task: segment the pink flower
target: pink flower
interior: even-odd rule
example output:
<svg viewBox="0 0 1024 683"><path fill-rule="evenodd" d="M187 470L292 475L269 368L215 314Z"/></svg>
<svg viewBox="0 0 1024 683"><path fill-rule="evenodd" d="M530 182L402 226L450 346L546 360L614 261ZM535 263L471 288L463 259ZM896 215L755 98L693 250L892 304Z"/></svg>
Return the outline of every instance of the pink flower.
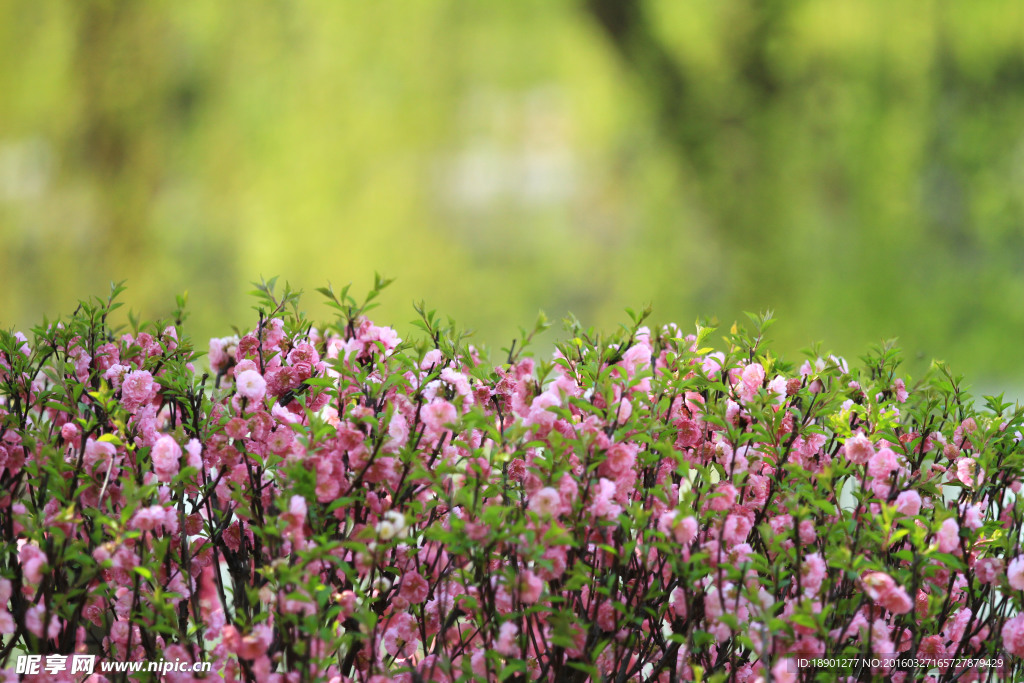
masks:
<svg viewBox="0 0 1024 683"><path fill-rule="evenodd" d="M179 470L182 451L180 447L172 436L164 435L158 438L151 451L153 467L158 479L163 482L170 482Z"/></svg>
<svg viewBox="0 0 1024 683"><path fill-rule="evenodd" d="M898 462L895 454L890 448L882 448L868 460L868 474L874 478L888 481L893 471L899 468Z"/></svg>
<svg viewBox="0 0 1024 683"><path fill-rule="evenodd" d="M519 629L512 621L507 621L500 626L499 637L495 645L495 649L501 654L508 657L516 656L519 652L520 648L517 639Z"/></svg>
<svg viewBox="0 0 1024 683"><path fill-rule="evenodd" d="M964 515L965 524L968 528L976 530L982 527L984 523L985 506L980 502L972 505L961 505L961 510Z"/></svg>
<svg viewBox="0 0 1024 683"><path fill-rule="evenodd" d="M236 374L236 390L238 394L252 401L256 402L260 401L264 398L267 387L266 379L256 370L246 370Z"/></svg>
<svg viewBox="0 0 1024 683"><path fill-rule="evenodd" d="M994 583L1003 570L1003 559L989 557L977 560L974 568L976 577L981 584L989 584ZM1021 565L1018 569L1018 582L1024 587L1024 558L1017 558L1021 560Z"/></svg>
<svg viewBox="0 0 1024 683"><path fill-rule="evenodd" d="M137 370L124 375L121 386L122 396L122 404L128 412L134 414L143 405L149 402L155 394L153 377L149 371Z"/></svg>
<svg viewBox="0 0 1024 683"><path fill-rule="evenodd" d="M40 638L44 638L44 622L46 611L45 605L37 604L27 609L25 615L25 624L27 629L36 636ZM56 638L60 633L60 625L56 615L51 615L45 636L47 638Z"/></svg>
<svg viewBox="0 0 1024 683"><path fill-rule="evenodd" d="M414 604L418 604L425 601L429 593L429 584L417 571L413 570L403 574L401 581L400 596Z"/></svg>
<svg viewBox="0 0 1024 683"><path fill-rule="evenodd" d="M867 437L862 434L858 434L846 440L844 448L847 459L852 463L861 465L866 463L875 453L873 444Z"/></svg>
<svg viewBox="0 0 1024 683"><path fill-rule="evenodd" d="M24 579L30 584L39 584L42 579L42 569L48 563L48 559L45 553L36 545L30 542L25 542L20 545L18 553Z"/></svg>
<svg viewBox="0 0 1024 683"><path fill-rule="evenodd" d="M618 517L622 510L620 506L612 501L616 491L615 483L605 478L601 478L594 496L594 500L590 507L591 514L596 517L612 520Z"/></svg>
<svg viewBox="0 0 1024 683"><path fill-rule="evenodd" d="M736 389L742 403L749 403L756 396L764 381L765 377L765 373L763 367L758 363L752 363L743 368L740 378L740 382L737 383Z"/></svg>
<svg viewBox="0 0 1024 683"><path fill-rule="evenodd" d="M905 382L901 379L896 379L894 385L895 383L895 392L896 398L899 403L904 403L907 399L909 395L906 389Z"/></svg>
<svg viewBox="0 0 1024 683"><path fill-rule="evenodd" d="M131 526L138 530L153 530L162 525L164 520L164 509L159 505L155 505L139 509L132 518Z"/></svg>
<svg viewBox="0 0 1024 683"><path fill-rule="evenodd" d="M250 660L255 660L266 653L273 639L273 631L270 625L264 623L253 626L252 633L240 639L236 652L239 657Z"/></svg>
<svg viewBox="0 0 1024 683"><path fill-rule="evenodd" d="M722 536L726 543L730 545L735 545L745 542L753 526L752 521L745 516L737 514L731 514L727 516L723 531Z"/></svg>
<svg viewBox="0 0 1024 683"><path fill-rule="evenodd" d="M525 604L535 604L540 598L543 588L543 581L535 574L531 570L526 570L520 575L519 580L520 600Z"/></svg>
<svg viewBox="0 0 1024 683"><path fill-rule="evenodd" d="M536 513L541 517L555 516L561 513L562 508L560 492L552 487L544 487L535 492L530 499L528 509Z"/></svg>
<svg viewBox="0 0 1024 683"><path fill-rule="evenodd" d="M1010 586L1016 590L1024 590L1024 556L1018 556L1009 562L1007 569L1007 575Z"/></svg>
<svg viewBox="0 0 1024 683"><path fill-rule="evenodd" d="M777 683L796 683L797 679L797 668L792 659L788 658L779 659L772 669L772 680Z"/></svg>
<svg viewBox="0 0 1024 683"><path fill-rule="evenodd" d="M944 521L937 533L938 547L939 551L945 553L953 553L959 546L959 526L954 518L949 518Z"/></svg>
<svg viewBox="0 0 1024 683"><path fill-rule="evenodd" d="M1001 632L1003 644L1010 653L1019 657L1024 657L1024 614L1019 614L1006 622L1003 627Z"/></svg>
<svg viewBox="0 0 1024 683"><path fill-rule="evenodd" d="M895 614L904 614L910 612L913 606L911 599L904 589L896 584L892 577L883 572L871 572L862 577L862 582L868 595L879 605Z"/></svg>
<svg viewBox="0 0 1024 683"><path fill-rule="evenodd" d="M457 412L455 406L443 399L434 399L432 402L421 407L420 412L420 417L423 423L435 434L439 434L445 430L445 424L454 424L457 420Z"/></svg>
<svg viewBox="0 0 1024 683"><path fill-rule="evenodd" d="M915 490L905 490L898 495L895 502L896 509L903 514L910 516L916 515L920 512L922 501L920 496Z"/></svg>
<svg viewBox="0 0 1024 683"><path fill-rule="evenodd" d="M813 553L805 557L801 568L802 572L801 581L801 586L812 595L817 593L821 586L823 580L827 573L827 566L820 553Z"/></svg>
<svg viewBox="0 0 1024 683"><path fill-rule="evenodd" d="M615 443L607 450L607 457L605 461L602 465L603 474L611 476L618 476L626 470L632 468L636 460L636 456L638 449L637 444L621 443Z"/></svg>
<svg viewBox="0 0 1024 683"><path fill-rule="evenodd" d="M965 485L973 488L975 484L975 474L978 473L977 463L973 458L967 457L962 457L957 460L956 474L956 478Z"/></svg>
<svg viewBox="0 0 1024 683"><path fill-rule="evenodd" d="M97 464L101 464L106 465L112 461L116 454L116 449L113 444L105 441L96 441L91 438L87 440L83 459L83 463L89 472L95 472ZM99 472L105 473L107 467L104 466Z"/></svg>

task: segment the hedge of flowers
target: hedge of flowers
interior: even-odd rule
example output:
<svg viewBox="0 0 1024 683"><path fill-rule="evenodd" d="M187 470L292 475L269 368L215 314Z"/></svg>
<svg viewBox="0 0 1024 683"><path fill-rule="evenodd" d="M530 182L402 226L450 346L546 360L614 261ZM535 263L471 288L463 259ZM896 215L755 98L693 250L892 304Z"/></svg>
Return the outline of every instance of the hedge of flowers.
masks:
<svg viewBox="0 0 1024 683"><path fill-rule="evenodd" d="M990 397L980 409L942 363L917 384L898 374L898 353L887 344L865 357L861 368L813 349L802 366L778 359L764 343L767 316L719 337L708 326L647 328L645 310L612 335L600 334L567 320L568 336L550 360L538 361L523 352L544 321L491 362L434 313L417 306L423 335L411 342L366 317L384 281L364 300L322 289L338 319L317 329L298 308L298 294L260 282L253 330L211 341L204 361L181 331L183 300L172 321L113 329L107 320L119 292L83 303L71 317L23 334L0 332L0 660L7 680L18 680L18 656L92 654L101 662L169 660L183 665L162 676L169 681L703 681L1020 680L1024 677L1024 553L1021 549L1022 410ZM24 680L84 680L86 673L40 671ZM88 681L125 679L96 667ZM193 673L192 662L209 662L210 673Z"/></svg>

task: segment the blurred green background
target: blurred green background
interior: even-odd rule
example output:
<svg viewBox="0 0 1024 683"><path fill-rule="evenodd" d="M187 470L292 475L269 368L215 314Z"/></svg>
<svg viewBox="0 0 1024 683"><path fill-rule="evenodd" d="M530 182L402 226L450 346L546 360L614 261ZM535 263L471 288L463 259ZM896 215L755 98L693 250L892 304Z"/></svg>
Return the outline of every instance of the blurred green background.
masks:
<svg viewBox="0 0 1024 683"><path fill-rule="evenodd" d="M628 320L622 309L654 303L654 321L690 324L699 316L716 316L727 325L747 311L775 310L774 338L790 358L814 340L853 358L882 338L899 337L913 372L942 357L984 390L1015 390L1024 384L1024 13L1020 0L571 0L350 2L345 0L0 0L0 325L21 329L72 309L79 296L105 293L110 280L128 279L127 304L148 318L169 314L177 293L190 292L191 332L200 339L254 323L248 282L275 274L304 290L313 317L327 315L313 289L330 282L364 292L376 271L397 278L374 317L408 333L416 299L476 330L477 343L498 349L544 310L555 320L572 310L584 324L609 327Z"/></svg>

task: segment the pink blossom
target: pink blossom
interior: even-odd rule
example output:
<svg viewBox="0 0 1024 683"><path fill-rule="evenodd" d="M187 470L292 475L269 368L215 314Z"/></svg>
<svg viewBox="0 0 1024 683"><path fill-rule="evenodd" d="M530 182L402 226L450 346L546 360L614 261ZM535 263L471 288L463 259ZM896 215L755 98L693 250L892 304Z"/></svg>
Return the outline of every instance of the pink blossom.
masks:
<svg viewBox="0 0 1024 683"><path fill-rule="evenodd" d="M954 518L948 518L942 524L937 534L938 546L939 551L945 553L953 553L959 546L959 526Z"/></svg>
<svg viewBox="0 0 1024 683"><path fill-rule="evenodd" d="M801 585L805 591L812 595L817 593L821 586L823 580L827 573L827 566L820 553L813 553L805 557L801 567Z"/></svg>
<svg viewBox="0 0 1024 683"><path fill-rule="evenodd" d="M603 473L610 476L618 476L626 470L632 468L635 462L638 449L637 444L623 443L615 443L607 450L607 457L602 466Z"/></svg>
<svg viewBox="0 0 1024 683"><path fill-rule="evenodd" d="M517 639L519 629L512 621L506 621L500 627L498 640L495 644L495 649L501 654L509 657L516 656L519 652L519 646Z"/></svg>
<svg viewBox="0 0 1024 683"><path fill-rule="evenodd" d="M403 574L401 581L400 596L414 604L418 604L425 601L429 593L429 584L417 571L413 570Z"/></svg>
<svg viewBox="0 0 1024 683"><path fill-rule="evenodd" d="M40 603L27 609L25 615L25 625L28 630L36 636L40 638L56 638L60 633L60 625L56 615L51 614L49 622L44 636L44 622L46 614L46 607Z"/></svg>
<svg viewBox="0 0 1024 683"><path fill-rule="evenodd" d="M134 414L141 406L151 401L155 394L154 381L150 371L138 370L125 374L121 383L122 399L122 404L127 411Z"/></svg>
<svg viewBox="0 0 1024 683"><path fill-rule="evenodd" d="M877 479L888 480L892 472L899 468L898 462L895 454L890 448L882 448L868 459L868 471L869 475Z"/></svg>
<svg viewBox="0 0 1024 683"><path fill-rule="evenodd" d="M535 604L540 598L543 588L543 581L535 574L529 570L524 570L519 578L519 599L525 604Z"/></svg>
<svg viewBox="0 0 1024 683"><path fill-rule="evenodd" d="M861 580L866 592L873 600L884 608L896 614L903 614L909 612L912 608L912 603L909 596L903 588L896 585L892 577L883 572L869 572Z"/></svg>
<svg viewBox="0 0 1024 683"><path fill-rule="evenodd" d="M1010 653L1018 657L1024 657L1024 614L1018 614L1004 624L1001 633L1003 644Z"/></svg>
<svg viewBox="0 0 1024 683"><path fill-rule="evenodd" d="M978 471L977 463L973 458L967 457L962 457L957 460L956 467L956 478L965 485L973 488L975 485L975 476Z"/></svg>
<svg viewBox="0 0 1024 683"><path fill-rule="evenodd" d="M1007 569L1007 575L1008 581L1011 587L1016 590L1024 590L1024 556L1018 556L1009 562Z"/></svg>
<svg viewBox="0 0 1024 683"><path fill-rule="evenodd" d="M1002 573L1004 563L1002 558L987 557L979 559L974 566L975 575L979 582L983 584L990 584L995 582ZM1018 583L1024 587L1024 558L1017 558L1023 560L1018 568Z"/></svg>
<svg viewBox="0 0 1024 683"><path fill-rule="evenodd" d="M910 516L916 515L920 512L922 501L920 495L915 491L911 489L901 492L897 497L895 503L896 509L903 514Z"/></svg>
<svg viewBox="0 0 1024 683"><path fill-rule="evenodd" d="M105 473L107 467L113 460L116 454L116 449L113 444L105 441L97 441L91 438L87 440L83 460L83 465L91 472L95 472L98 465L103 465L100 473Z"/></svg>
<svg viewBox="0 0 1024 683"><path fill-rule="evenodd" d="M237 374L235 379L236 383L236 390L238 394L251 401L258 402L264 398L267 387L267 383L263 376L256 370L246 370Z"/></svg>
<svg viewBox="0 0 1024 683"><path fill-rule="evenodd" d="M541 517L556 516L561 513L562 508L561 497L559 491L551 487L544 487L535 492L531 497L529 502L528 509L536 513Z"/></svg>
<svg viewBox="0 0 1024 683"><path fill-rule="evenodd" d="M675 510L665 512L659 517L658 528L662 533L666 533L678 543L682 545L689 545L696 536L698 525L697 521L692 515L682 519L677 518L678 514Z"/></svg>
<svg viewBox="0 0 1024 683"><path fill-rule="evenodd" d="M139 509L132 518L131 526L138 530L153 530L162 525L164 520L164 509L159 505L155 505Z"/></svg>
<svg viewBox="0 0 1024 683"><path fill-rule="evenodd" d="M796 683L798 670L794 661L789 658L783 658L778 660L771 670L772 676L772 680L776 683Z"/></svg>
<svg viewBox="0 0 1024 683"><path fill-rule="evenodd" d="M874 447L871 441L861 433L847 439L844 444L844 451L848 460L853 463L861 465L866 464L875 453Z"/></svg>
<svg viewBox="0 0 1024 683"><path fill-rule="evenodd" d="M753 525L751 520L744 515L734 514L729 514L726 519L723 531L722 536L726 543L730 545L735 545L744 542L747 538Z"/></svg>
<svg viewBox="0 0 1024 683"><path fill-rule="evenodd" d="M601 478L598 483L593 502L590 507L591 514L598 518L611 519L616 519L623 509L619 505L613 502L613 497L616 492L616 488L615 483L605 478Z"/></svg>
<svg viewBox="0 0 1024 683"><path fill-rule="evenodd" d="M710 498L709 505L710 509L719 511L728 510L735 504L738 494L738 492L734 486L727 482L720 482L715 491Z"/></svg>
<svg viewBox="0 0 1024 683"><path fill-rule="evenodd" d="M450 424L454 424L457 420L457 412L455 406L443 399L434 399L432 402L421 407L420 412L420 418L427 428L436 434L440 434L446 429L445 425Z"/></svg>
<svg viewBox="0 0 1024 683"><path fill-rule="evenodd" d="M22 569L22 573L25 581L33 585L39 584L42 579L42 569L48 563L48 559L46 555L35 543L29 542L20 543L19 547L18 556Z"/></svg>
<svg viewBox="0 0 1024 683"><path fill-rule="evenodd" d="M163 482L170 482L179 471L182 450L173 437L169 435L164 435L158 438L151 451L153 467L158 479Z"/></svg>
<svg viewBox="0 0 1024 683"><path fill-rule="evenodd" d="M781 375L777 375L774 379L770 381L767 388L769 393L775 395L774 403L777 405L782 405L785 401L788 391L787 381L785 377Z"/></svg>
<svg viewBox="0 0 1024 683"><path fill-rule="evenodd" d="M237 648L236 653L240 657L245 659L254 660L266 653L273 639L273 629L266 623L253 626L252 633L241 638Z"/></svg>
<svg viewBox="0 0 1024 683"><path fill-rule="evenodd" d="M961 504L961 511L964 516L964 523L966 527L975 530L980 529L984 523L985 507L982 502L979 502L971 505Z"/></svg>
<svg viewBox="0 0 1024 683"><path fill-rule="evenodd" d="M900 403L904 403L909 396L909 394L906 389L905 383L903 379L895 379L895 392L896 400Z"/></svg>

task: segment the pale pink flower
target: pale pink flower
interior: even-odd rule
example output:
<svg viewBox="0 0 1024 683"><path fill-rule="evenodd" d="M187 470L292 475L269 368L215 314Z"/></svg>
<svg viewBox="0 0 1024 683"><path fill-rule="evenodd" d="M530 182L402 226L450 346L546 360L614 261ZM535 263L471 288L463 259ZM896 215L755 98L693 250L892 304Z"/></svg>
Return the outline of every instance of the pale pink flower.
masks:
<svg viewBox="0 0 1024 683"><path fill-rule="evenodd" d="M153 505L138 510L133 517L131 523L132 528L145 531L151 531L162 525L164 520L164 509L159 505Z"/></svg>
<svg viewBox="0 0 1024 683"><path fill-rule="evenodd" d="M520 600L525 604L535 604L540 598L543 588L543 580L530 570L526 570L520 575L519 580Z"/></svg>
<svg viewBox="0 0 1024 683"><path fill-rule="evenodd" d="M236 654L245 659L254 660L266 653L273 639L273 632L272 627L265 623L253 626L251 634L241 637Z"/></svg>
<svg viewBox="0 0 1024 683"><path fill-rule="evenodd" d="M939 551L945 553L953 553L959 546L959 526L954 518L949 518L944 521L937 533L938 547Z"/></svg>
<svg viewBox="0 0 1024 683"><path fill-rule="evenodd" d="M1003 571L1003 562L1002 558L989 557L978 559L974 567L975 575L979 582L983 584L989 584L994 583ZM1017 558L1022 560L1019 570L1018 579L1019 583L1024 587L1024 558Z"/></svg>
<svg viewBox="0 0 1024 683"><path fill-rule="evenodd" d="M920 512L922 501L920 495L912 489L901 492L897 497L895 503L897 510L903 514L910 516L916 515Z"/></svg>
<svg viewBox="0 0 1024 683"><path fill-rule="evenodd" d="M607 475L617 476L626 470L632 468L636 460L636 456L638 451L638 445L629 443L615 443L607 450L607 457L602 466L603 473Z"/></svg>
<svg viewBox="0 0 1024 683"><path fill-rule="evenodd" d="M258 371L254 370L245 370L237 374L235 378L237 393L245 398L255 402L261 401L264 397L266 392L267 386L266 380Z"/></svg>
<svg viewBox="0 0 1024 683"><path fill-rule="evenodd" d="M847 459L852 463L861 465L867 463L875 453L873 443L861 433L847 439L844 444L844 448Z"/></svg>
<svg viewBox="0 0 1024 683"><path fill-rule="evenodd" d="M544 487L535 492L531 497L527 508L542 517L553 516L560 514L562 509L561 496L558 490L551 487Z"/></svg>
<svg viewBox="0 0 1024 683"><path fill-rule="evenodd" d="M913 604L909 596L904 589L896 584L892 577L881 571L867 573L861 580L867 594L879 605L895 614L903 614L909 612L912 608Z"/></svg>
<svg viewBox="0 0 1024 683"><path fill-rule="evenodd" d="M801 585L805 591L812 595L816 594L820 588L823 580L827 573L827 566L820 553L813 553L805 557L801 567Z"/></svg>
<svg viewBox="0 0 1024 683"><path fill-rule="evenodd" d="M895 390L896 400L900 403L904 403L907 399L909 395L906 389L905 382L901 379L896 379L894 385L895 383Z"/></svg>
<svg viewBox="0 0 1024 683"><path fill-rule="evenodd" d="M446 429L445 424L454 424L457 420L457 412L455 406L443 399L434 399L432 402L421 407L420 412L420 417L423 423L434 433L439 434Z"/></svg>
<svg viewBox="0 0 1024 683"><path fill-rule="evenodd" d="M39 584L42 579L42 569L48 563L48 559L45 553L34 543L28 542L20 543L18 554L24 580L28 583L34 585Z"/></svg>
<svg viewBox="0 0 1024 683"><path fill-rule="evenodd" d="M1008 652L1019 657L1024 657L1024 614L1020 614L1007 621L1004 625L1001 632L1003 644Z"/></svg>
<svg viewBox="0 0 1024 683"><path fill-rule="evenodd" d="M621 513L622 508L612 500L616 492L616 488L615 483L605 478L600 478L597 489L594 493L594 499L590 507L591 514L598 518L611 519L615 519Z"/></svg>
<svg viewBox="0 0 1024 683"><path fill-rule="evenodd" d="M56 638L60 632L60 625L56 615L51 614L48 627L44 627L44 622L46 613L45 605L37 604L27 609L25 615L25 625L27 629L36 636L40 638ZM44 628L46 632L44 637Z"/></svg>
<svg viewBox="0 0 1024 683"><path fill-rule="evenodd" d="M890 448L882 448L868 459L868 471L869 475L877 479L884 480L888 480L892 472L899 468L898 462L895 454Z"/></svg>
<svg viewBox="0 0 1024 683"><path fill-rule="evenodd" d="M961 506L961 510L964 515L964 523L966 527L975 530L979 529L983 526L984 522L985 506L980 502L970 505L965 504Z"/></svg>
<svg viewBox="0 0 1024 683"><path fill-rule="evenodd" d="M170 482L179 471L182 451L172 435L164 435L158 438L151 451L153 467L158 479L163 482Z"/></svg>
<svg viewBox="0 0 1024 683"><path fill-rule="evenodd" d="M777 375L774 379L770 381L767 388L769 393L775 395L774 403L777 405L782 405L785 401L788 392L787 381L785 377L781 375Z"/></svg>
<svg viewBox="0 0 1024 683"><path fill-rule="evenodd" d="M776 683L796 683L797 679L797 673L798 669L792 659L788 658L783 658L778 660L771 670L772 676L772 680Z"/></svg>
<svg viewBox="0 0 1024 683"><path fill-rule="evenodd" d="M722 534L723 538L728 545L735 545L745 542L753 526L752 521L743 515L735 514L731 514L727 516Z"/></svg>
<svg viewBox="0 0 1024 683"><path fill-rule="evenodd" d="M188 467L192 467L198 469L202 469L203 465L202 458L201 459L202 445L198 439L192 438L189 441L185 448L187 454L186 463Z"/></svg>
<svg viewBox="0 0 1024 683"><path fill-rule="evenodd" d="M962 457L957 460L956 467L956 478L965 485L973 488L975 484L975 476L978 471L977 463L973 458L967 457Z"/></svg>
<svg viewBox="0 0 1024 683"><path fill-rule="evenodd" d="M113 444L105 441L97 441L91 438L87 440L83 460L83 465L91 472L95 472L98 464L104 465L100 472L106 472L106 467L114 458L116 454L116 449Z"/></svg>
<svg viewBox="0 0 1024 683"><path fill-rule="evenodd" d="M519 629L512 621L506 621L501 625L497 642L495 644L495 649L501 654L508 657L516 656L520 649L517 640Z"/></svg>
<svg viewBox="0 0 1024 683"><path fill-rule="evenodd" d="M1024 590L1024 556L1018 556L1009 562L1007 569L1007 575L1010 586L1016 590Z"/></svg>

